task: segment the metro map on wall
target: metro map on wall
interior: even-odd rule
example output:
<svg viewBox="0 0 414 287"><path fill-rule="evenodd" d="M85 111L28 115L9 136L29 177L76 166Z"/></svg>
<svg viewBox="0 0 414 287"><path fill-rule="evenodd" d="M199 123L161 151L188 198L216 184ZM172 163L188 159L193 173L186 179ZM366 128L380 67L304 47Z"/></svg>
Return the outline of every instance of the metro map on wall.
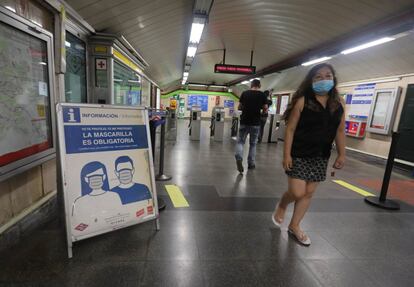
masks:
<svg viewBox="0 0 414 287"><path fill-rule="evenodd" d="M189 95L188 98L187 109L190 110L193 105L197 105L201 107L201 110L205 112L208 111L208 96L206 95Z"/></svg>

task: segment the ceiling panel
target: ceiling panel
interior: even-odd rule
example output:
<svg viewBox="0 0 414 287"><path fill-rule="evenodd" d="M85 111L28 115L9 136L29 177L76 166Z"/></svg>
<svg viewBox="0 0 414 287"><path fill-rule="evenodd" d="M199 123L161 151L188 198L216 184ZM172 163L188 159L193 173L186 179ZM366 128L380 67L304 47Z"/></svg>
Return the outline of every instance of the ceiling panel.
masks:
<svg viewBox="0 0 414 287"><path fill-rule="evenodd" d="M253 64L257 66L258 70L296 54L318 46L332 39L357 30L357 29L399 13L414 5L414 0L381 1L375 0L322 1L316 0L299 0L281 1L267 0L263 1L245 0L236 1L216 0L210 14L208 27L204 34L190 73L189 81L200 82L214 82L221 84L240 77L236 75L224 76L214 73L214 64L222 62L222 52L216 50L226 48L226 63L233 64L248 64L250 60L250 50L254 50L254 57Z"/></svg>
<svg viewBox="0 0 414 287"><path fill-rule="evenodd" d="M90 24L99 32L103 32L123 35L142 55L149 65L145 72L165 89L179 84L183 69L183 65L192 18L193 0L120 0L116 1L112 0L91 1L77 0L69 0L65 1L70 5Z"/></svg>
<svg viewBox="0 0 414 287"><path fill-rule="evenodd" d="M250 61L250 51L254 50L253 63L259 70L296 54L305 52L337 37L354 32L363 27L399 13L414 6L414 0L260 0L215 0L195 58L192 64L189 78L190 82L223 84L240 77L236 75L215 74L213 70L216 63L222 62L222 50L226 48L226 63L248 65ZM143 56L150 65L145 72L165 89L172 88L180 84L192 18L194 0L67 0L67 2L98 31L124 35ZM398 46L397 55L389 55L384 51L383 60L387 67L377 67L378 63L365 62L364 67L358 68L364 60L362 56L350 57L347 62L340 58L333 60L340 66L345 79L359 73L364 75L406 70L407 62L402 57L408 55L412 44L402 39L397 42L390 43L390 47ZM289 76L292 71L273 78L287 86L293 86L297 83ZM205 11L211 0L198 0L195 9L202 6ZM366 58L375 57L371 53L367 53ZM289 71L297 70L301 73L303 69L294 68Z"/></svg>
<svg viewBox="0 0 414 287"><path fill-rule="evenodd" d="M412 73L414 72L414 55L412 47L414 47L414 34L410 33L409 35L388 43L357 52L347 55L339 55L328 61L336 69L339 82L345 82L363 80L371 78L377 78ZM281 72L266 76L262 80L262 85L264 89L274 89L275 91L296 90L300 83L304 78L306 74L311 67L298 66Z"/></svg>

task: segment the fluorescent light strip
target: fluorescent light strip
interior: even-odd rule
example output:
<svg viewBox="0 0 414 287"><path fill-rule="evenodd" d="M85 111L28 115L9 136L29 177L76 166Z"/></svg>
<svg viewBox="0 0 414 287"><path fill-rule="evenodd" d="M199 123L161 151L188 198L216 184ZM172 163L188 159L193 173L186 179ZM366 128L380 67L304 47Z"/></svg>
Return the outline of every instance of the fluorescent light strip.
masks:
<svg viewBox="0 0 414 287"><path fill-rule="evenodd" d="M385 43L395 40L395 38L387 37L386 37L373 41L345 50L340 53L345 55L348 54L365 49L371 47L379 45Z"/></svg>
<svg viewBox="0 0 414 287"><path fill-rule="evenodd" d="M184 72L183 75L183 77L188 77L189 76L189 72Z"/></svg>
<svg viewBox="0 0 414 287"><path fill-rule="evenodd" d="M192 26L190 36L190 43L194 43L198 44L200 41L203 31L205 25L204 24L196 23L192 23Z"/></svg>
<svg viewBox="0 0 414 287"><path fill-rule="evenodd" d="M16 13L16 11L13 7L9 6L5 6L5 8L15 13Z"/></svg>
<svg viewBox="0 0 414 287"><path fill-rule="evenodd" d="M215 88L229 88L227 86L215 85L211 85L208 87Z"/></svg>
<svg viewBox="0 0 414 287"><path fill-rule="evenodd" d="M195 47L189 46L187 52L187 57L191 57L191 58L195 57L196 51L197 51L197 47Z"/></svg>
<svg viewBox="0 0 414 287"><path fill-rule="evenodd" d="M242 84L249 84L251 82L247 80L242 82L240 83Z"/></svg>
<svg viewBox="0 0 414 287"><path fill-rule="evenodd" d="M192 86L205 87L207 87L207 85L201 84L191 84L191 83L188 85Z"/></svg>
<svg viewBox="0 0 414 287"><path fill-rule="evenodd" d="M254 79L250 79L249 82L252 82L254 80L260 80L260 78L252 78Z"/></svg>
<svg viewBox="0 0 414 287"><path fill-rule="evenodd" d="M322 57L317 59L316 59L300 64L303 66L307 66L318 63L326 61L332 58L333 57Z"/></svg>

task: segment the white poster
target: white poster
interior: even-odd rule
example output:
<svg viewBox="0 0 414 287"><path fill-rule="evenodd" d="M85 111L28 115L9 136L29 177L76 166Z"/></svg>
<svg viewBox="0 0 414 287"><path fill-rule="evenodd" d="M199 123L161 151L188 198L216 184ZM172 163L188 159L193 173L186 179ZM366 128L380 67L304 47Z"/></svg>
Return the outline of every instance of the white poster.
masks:
<svg viewBox="0 0 414 287"><path fill-rule="evenodd" d="M373 98L375 87L375 83L371 83L369 84L365 84L359 85L355 88L351 98L348 100L349 95L346 100L350 102L349 104L347 113L349 117L368 118Z"/></svg>
<svg viewBox="0 0 414 287"><path fill-rule="evenodd" d="M59 131L61 162L67 220L67 228L71 242L76 241L149 220L158 218L158 212L152 160L149 142L148 116L146 110L136 108L104 107L97 105L83 105L59 104L58 109Z"/></svg>

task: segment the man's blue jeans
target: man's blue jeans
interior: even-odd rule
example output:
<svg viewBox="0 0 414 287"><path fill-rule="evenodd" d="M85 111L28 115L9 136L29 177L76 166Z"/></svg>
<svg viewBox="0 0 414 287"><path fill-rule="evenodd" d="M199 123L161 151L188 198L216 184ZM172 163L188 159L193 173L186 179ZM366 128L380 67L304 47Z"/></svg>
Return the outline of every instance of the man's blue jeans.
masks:
<svg viewBox="0 0 414 287"><path fill-rule="evenodd" d="M251 165L255 165L256 146L258 139L258 138L260 131L260 125L256 126L246 125L240 125L238 138L236 148L236 152L235 156L236 160L243 160L243 149L248 133L250 136L249 143L249 147L248 164Z"/></svg>

